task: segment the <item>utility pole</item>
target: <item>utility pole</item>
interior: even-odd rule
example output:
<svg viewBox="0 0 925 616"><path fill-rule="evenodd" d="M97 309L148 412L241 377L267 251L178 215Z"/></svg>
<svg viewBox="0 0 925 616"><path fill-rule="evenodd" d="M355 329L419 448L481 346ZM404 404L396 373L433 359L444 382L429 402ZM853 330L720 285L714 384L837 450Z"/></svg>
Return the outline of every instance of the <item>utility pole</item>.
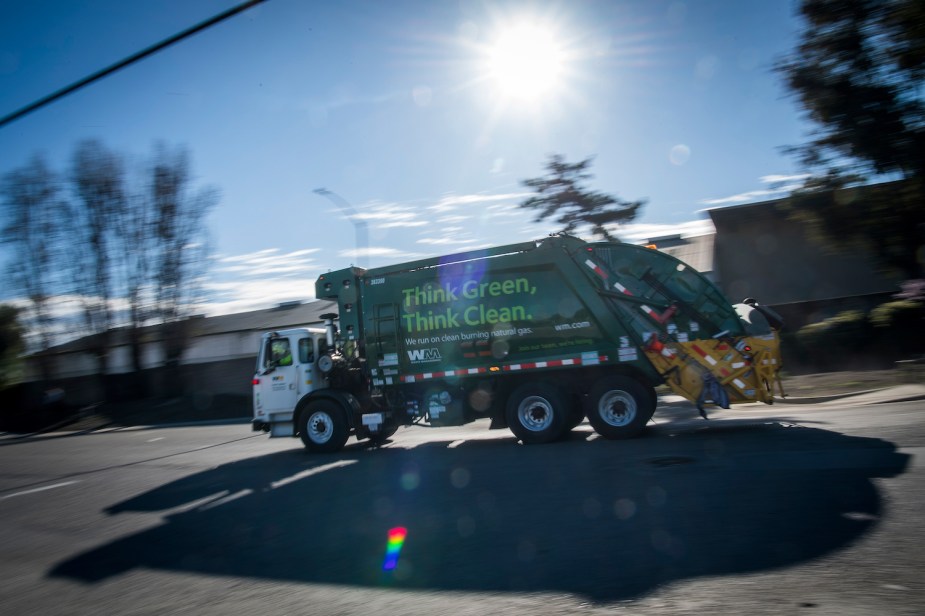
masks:
<svg viewBox="0 0 925 616"><path fill-rule="evenodd" d="M353 206L338 194L322 187L314 190L313 192L328 199L342 210L355 228L356 238L355 258L357 267L367 268L368 229L365 221L360 218L359 214Z"/></svg>

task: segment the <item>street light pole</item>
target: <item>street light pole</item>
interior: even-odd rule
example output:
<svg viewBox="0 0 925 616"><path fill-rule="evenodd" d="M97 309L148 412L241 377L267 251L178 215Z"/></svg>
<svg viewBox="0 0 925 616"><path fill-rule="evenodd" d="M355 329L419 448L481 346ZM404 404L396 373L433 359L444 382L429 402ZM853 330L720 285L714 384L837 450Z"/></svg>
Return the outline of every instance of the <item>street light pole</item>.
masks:
<svg viewBox="0 0 925 616"><path fill-rule="evenodd" d="M323 187L314 190L313 192L328 199L342 210L355 228L356 238L356 265L366 270L366 250L368 247L368 234L367 223L359 217L359 214L352 205L339 195Z"/></svg>

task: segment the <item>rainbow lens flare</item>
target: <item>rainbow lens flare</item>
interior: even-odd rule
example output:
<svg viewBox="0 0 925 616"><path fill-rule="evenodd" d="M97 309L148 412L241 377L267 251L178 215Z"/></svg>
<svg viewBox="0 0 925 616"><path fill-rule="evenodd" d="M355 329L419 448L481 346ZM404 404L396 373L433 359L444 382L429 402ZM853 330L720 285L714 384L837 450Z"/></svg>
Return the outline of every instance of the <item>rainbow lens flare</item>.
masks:
<svg viewBox="0 0 925 616"><path fill-rule="evenodd" d="M407 529L403 527L396 527L388 530L388 540L385 558L383 565L383 570L386 571L394 570L396 568L400 552L407 534Z"/></svg>

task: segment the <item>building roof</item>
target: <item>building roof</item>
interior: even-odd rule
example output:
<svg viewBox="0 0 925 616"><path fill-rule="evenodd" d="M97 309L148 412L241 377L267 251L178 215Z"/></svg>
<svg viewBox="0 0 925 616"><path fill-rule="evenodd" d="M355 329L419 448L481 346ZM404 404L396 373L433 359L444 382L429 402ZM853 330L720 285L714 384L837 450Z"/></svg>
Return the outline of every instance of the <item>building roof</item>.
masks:
<svg viewBox="0 0 925 616"><path fill-rule="evenodd" d="M285 303L274 308L227 315L221 315L205 318L196 327L196 335L212 335L237 332L274 330L319 323L322 321L321 315L326 313L337 312L337 303L326 300L316 300L311 302L301 303Z"/></svg>
<svg viewBox="0 0 925 616"><path fill-rule="evenodd" d="M209 317L201 316L191 317L190 322L193 328L193 336L197 337L232 333L261 332L322 323L322 314L338 311L336 303L324 299L307 302L288 302L269 309ZM89 350L99 334L84 337L50 348L46 353L53 354L79 352ZM129 345L128 328L119 328L109 331L109 347ZM163 339L163 325L154 325L141 328L141 339L145 342L151 342Z"/></svg>

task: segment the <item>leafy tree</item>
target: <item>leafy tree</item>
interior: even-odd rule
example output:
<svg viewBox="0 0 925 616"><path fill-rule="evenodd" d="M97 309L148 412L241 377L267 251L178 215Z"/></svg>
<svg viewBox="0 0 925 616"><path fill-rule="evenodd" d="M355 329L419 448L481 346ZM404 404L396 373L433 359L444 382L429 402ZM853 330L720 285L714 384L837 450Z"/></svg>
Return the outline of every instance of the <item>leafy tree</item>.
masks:
<svg viewBox="0 0 925 616"><path fill-rule="evenodd" d="M520 207L539 211L533 221L538 222L550 218L564 226L563 231L570 234L580 225L587 224L591 226L591 231L608 240L614 239L607 227L626 223L634 220L645 201L628 202L603 193L587 190L583 184L594 176L587 172L594 158L589 158L577 163L567 163L562 155L555 154L550 156L546 166L548 176L523 180L523 185L534 190L537 194L521 203Z"/></svg>
<svg viewBox="0 0 925 616"><path fill-rule="evenodd" d="M53 344L55 322L52 312L54 301L60 287L60 272L63 225L61 221L66 219L65 205L60 196L59 179L40 156L35 156L29 163L4 175L0 189L3 199L5 225L0 233L1 241L10 247L12 258L10 263L8 280L11 290L22 294L29 303L22 316L28 324L34 338L33 349L39 351L38 357L42 378L46 381L50 380L51 372L47 356L43 353Z"/></svg>
<svg viewBox="0 0 925 616"><path fill-rule="evenodd" d="M24 349L23 331L18 321L19 309L11 305L0 305L0 390L5 388L17 382L21 369L19 357Z"/></svg>
<svg viewBox="0 0 925 616"><path fill-rule="evenodd" d="M862 246L873 253L887 269L898 270L910 278L922 277L925 239L925 93L925 4L920 0L802 0L799 10L805 23L797 49L776 67L815 127L807 143L790 148L811 175L802 188L795 192L790 202L798 215L839 246ZM872 188L866 184L891 181Z"/></svg>

